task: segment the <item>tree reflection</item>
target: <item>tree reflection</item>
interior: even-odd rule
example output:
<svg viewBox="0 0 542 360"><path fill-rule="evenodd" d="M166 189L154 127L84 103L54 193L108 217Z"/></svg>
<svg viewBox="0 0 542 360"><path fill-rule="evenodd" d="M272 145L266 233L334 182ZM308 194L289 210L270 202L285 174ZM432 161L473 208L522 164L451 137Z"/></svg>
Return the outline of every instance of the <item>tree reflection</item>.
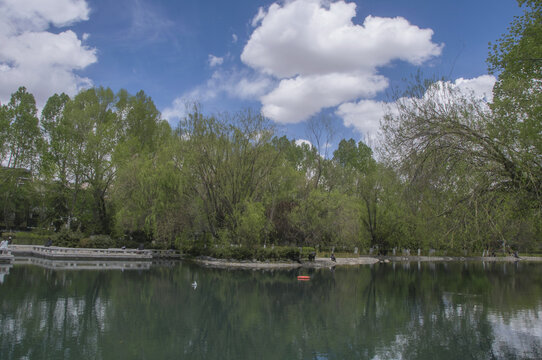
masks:
<svg viewBox="0 0 542 360"><path fill-rule="evenodd" d="M208 269L184 263L172 268L154 267L147 271L50 271L31 266L15 266L0 287L0 359L34 358L47 359L150 359L189 358L221 359L230 358L308 359L317 358L340 359L405 358L430 359L475 358L539 358L542 333L528 330L538 326L542 312L541 292L542 265L522 264L518 267L508 264L479 264L443 263L406 266L399 264L383 264L365 267L310 270L311 282L297 282L298 271L257 271ZM199 284L195 291L191 286L194 280Z"/></svg>

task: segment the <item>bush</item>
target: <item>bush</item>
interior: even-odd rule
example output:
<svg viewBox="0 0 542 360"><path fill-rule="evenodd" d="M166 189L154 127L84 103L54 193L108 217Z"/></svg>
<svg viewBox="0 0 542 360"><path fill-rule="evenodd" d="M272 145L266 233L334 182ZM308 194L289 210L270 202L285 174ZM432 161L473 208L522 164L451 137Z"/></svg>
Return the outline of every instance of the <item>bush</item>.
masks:
<svg viewBox="0 0 542 360"><path fill-rule="evenodd" d="M219 247L212 247L209 252L209 256L220 259L228 259L233 258L231 247L221 246L217 246Z"/></svg>
<svg viewBox="0 0 542 360"><path fill-rule="evenodd" d="M114 248L115 246L115 242L110 236L106 235L93 235L88 238L84 238L80 240L79 245L79 247L88 248L100 248L104 249L109 248Z"/></svg>
<svg viewBox="0 0 542 360"><path fill-rule="evenodd" d="M189 257L208 256L219 259L247 260L270 261L277 261L281 260L286 261L299 261L301 258L301 254L298 247L279 247L271 248L249 247L214 246L208 247L193 245L186 245L182 247L182 252ZM313 248L306 248L307 254L313 251Z"/></svg>
<svg viewBox="0 0 542 360"><path fill-rule="evenodd" d="M300 255L302 259L308 259L309 255L314 252L315 254L316 252L315 248L311 247L303 247Z"/></svg>
<svg viewBox="0 0 542 360"><path fill-rule="evenodd" d="M254 249L253 249L246 247L235 247L231 249L232 251L232 259L239 260L252 260L254 257L254 253L255 255Z"/></svg>
<svg viewBox="0 0 542 360"><path fill-rule="evenodd" d="M135 249L138 248L139 244L137 241L131 238L127 235L125 235L115 241L115 247L119 248L123 247Z"/></svg>
<svg viewBox="0 0 542 360"><path fill-rule="evenodd" d="M80 243L84 236L81 232L77 231L72 231L68 229L63 229L57 233L55 237L53 237L53 245L61 247L79 247Z"/></svg>

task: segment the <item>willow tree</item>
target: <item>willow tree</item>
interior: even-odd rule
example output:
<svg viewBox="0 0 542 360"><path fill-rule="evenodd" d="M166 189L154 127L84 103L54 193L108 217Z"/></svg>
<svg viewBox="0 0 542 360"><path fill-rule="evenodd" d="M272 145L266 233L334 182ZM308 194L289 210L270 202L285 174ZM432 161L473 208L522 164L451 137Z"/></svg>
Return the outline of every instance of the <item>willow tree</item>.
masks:
<svg viewBox="0 0 542 360"><path fill-rule="evenodd" d="M479 233L480 239L471 247L490 246L495 236L503 241L520 235L503 235L504 224L515 217L514 213L519 212L520 216L515 218L513 227L518 234L528 225L535 239L540 233L540 219L542 207L542 140L540 69L538 58L542 57L542 38L540 30L541 6L539 1L519 1L531 7L523 17L516 18L510 29L494 47L489 59L490 66L499 76L494 91L493 103L488 103L485 99L463 92L447 82L420 82L396 102L397 110L387 115L383 121L384 142L388 157L397 164L403 175L415 184L425 184L443 195L435 211L436 215L447 218L448 229L442 230L451 239L460 235L466 240ZM419 192L418 202L422 204L426 201ZM509 209L505 215L497 209Z"/></svg>
<svg viewBox="0 0 542 360"><path fill-rule="evenodd" d="M115 206L115 228L121 233L144 240L152 239L157 240L164 245L173 239L183 224L178 217L179 210L185 205L181 202L182 184L174 160L174 148L171 129L168 123L163 120L152 99L140 90L135 96L122 89L117 96L116 111L120 124L119 141L114 151L113 157L116 169L116 175L112 193Z"/></svg>
<svg viewBox="0 0 542 360"><path fill-rule="evenodd" d="M178 134L184 152L183 165L184 171L192 177L190 193L194 195L193 200L201 204L203 213L207 220L205 228L199 230L210 233L214 237L232 241L253 243L261 241L266 232L267 225L264 219L262 201L269 182L267 181L278 159L275 149L271 144L273 130L265 118L250 111L241 112L232 116L225 114L218 116L205 116L195 109L181 124ZM256 227L249 232L245 231L249 222Z"/></svg>

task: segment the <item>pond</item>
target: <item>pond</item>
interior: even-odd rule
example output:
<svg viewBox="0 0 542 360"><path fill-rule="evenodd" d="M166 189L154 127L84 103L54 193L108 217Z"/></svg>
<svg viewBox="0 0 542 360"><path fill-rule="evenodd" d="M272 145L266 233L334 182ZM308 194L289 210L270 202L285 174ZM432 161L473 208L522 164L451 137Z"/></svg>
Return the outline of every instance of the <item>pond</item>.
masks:
<svg viewBox="0 0 542 360"><path fill-rule="evenodd" d="M146 269L122 270L60 270L28 265L14 265L2 274L0 286L0 359L382 359L542 359L542 263L394 263L330 269L262 270L234 270L205 268L191 263L181 262L168 265L154 265ZM296 275L311 275L310 281L297 282Z"/></svg>

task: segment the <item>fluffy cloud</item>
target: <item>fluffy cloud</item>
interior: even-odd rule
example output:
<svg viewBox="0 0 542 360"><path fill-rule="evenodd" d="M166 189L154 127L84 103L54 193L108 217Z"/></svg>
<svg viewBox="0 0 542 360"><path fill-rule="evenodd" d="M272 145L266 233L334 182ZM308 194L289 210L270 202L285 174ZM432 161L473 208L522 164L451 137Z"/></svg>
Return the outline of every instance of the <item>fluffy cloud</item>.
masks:
<svg viewBox="0 0 542 360"><path fill-rule="evenodd" d="M77 76L76 71L84 68L97 61L95 49L91 49L84 45L82 40L71 30L55 33L46 31L52 25L56 27L64 27L79 21L87 20L89 12L88 4L83 0L54 0L45 2L38 0L5 0L0 3L0 77L0 102L8 102L11 94L20 86L26 86L35 96L39 106L43 105L49 96L56 92L65 92L69 94L75 94L80 88L91 85L90 79ZM84 34L83 39L88 38L88 34Z"/></svg>
<svg viewBox="0 0 542 360"><path fill-rule="evenodd" d="M254 31L244 49L240 59L247 65L278 77L290 77L300 74L306 75L357 71L361 70L374 71L377 66L383 66L395 59L405 60L414 64L419 64L432 57L440 54L442 47L431 42L433 31L429 29L421 29L411 24L403 18L384 18L368 16L362 25L354 25L351 20L356 14L356 5L352 3L338 2L330 4L329 8L324 7L318 0L298 0L283 5L273 4L263 18L261 25Z"/></svg>
<svg viewBox="0 0 542 360"><path fill-rule="evenodd" d="M263 106L262 110L265 115L274 120L281 123L298 123L317 113L321 108L336 106L346 101L360 96L371 97L388 86L387 79L381 76L361 73L332 73L320 75L300 76L291 79L282 80L277 88L261 98Z"/></svg>
<svg viewBox="0 0 542 360"><path fill-rule="evenodd" d="M387 80L378 75L377 69L398 59L417 65L441 53L442 46L431 42L433 31L429 29L420 29L401 17L387 18L368 16L360 26L351 22L356 14L356 4L340 1L331 3L323 0L294 0L281 5L274 3L265 11L261 8L252 21L252 26L258 26L252 34L241 55L241 60L250 67L281 80L278 87L262 98L264 114L278 122L289 123L302 121L325 107L334 106L356 98L371 96L387 86Z"/></svg>
<svg viewBox="0 0 542 360"><path fill-rule="evenodd" d="M470 79L458 78L454 83L455 86L460 89L463 93L467 94L472 94L487 101L488 102L492 102L493 98L493 93L492 91L497 78L491 75L483 75L476 78Z"/></svg>
<svg viewBox="0 0 542 360"><path fill-rule="evenodd" d="M389 103L371 100L361 100L355 103L345 103L339 106L336 112L337 115L342 118L345 126L348 127L352 127L357 130L357 131L366 135L378 133L380 120L390 108Z"/></svg>
<svg viewBox="0 0 542 360"><path fill-rule="evenodd" d="M56 0L52 1L32 0L3 0L0 4L0 25L0 33L13 35L28 31L41 31L47 29L51 23L57 27L67 26L76 22L84 20L88 20L89 9L85 0Z"/></svg>
<svg viewBox="0 0 542 360"><path fill-rule="evenodd" d="M369 100L359 100L361 101L345 103L339 106L336 112L337 115L342 118L345 126L353 128L360 133L364 134L365 137L373 139L378 133L380 121L385 114L396 111L396 107L391 103ZM457 89L466 96L474 96L489 102L492 101L492 90L496 80L494 76L490 75L483 75L478 77L470 79L459 78L453 82L446 83L447 86ZM442 86L437 86L432 89L436 89L441 92ZM426 92L425 96L430 96Z"/></svg>
<svg viewBox="0 0 542 360"><path fill-rule="evenodd" d="M224 94L229 97L249 100L258 98L270 90L274 82L269 77L246 70L238 71L234 69L229 71L219 69L215 71L211 77L207 82L176 98L170 107L165 108L162 112L162 116L172 123L186 115L186 107L196 102L204 104L213 100Z"/></svg>

